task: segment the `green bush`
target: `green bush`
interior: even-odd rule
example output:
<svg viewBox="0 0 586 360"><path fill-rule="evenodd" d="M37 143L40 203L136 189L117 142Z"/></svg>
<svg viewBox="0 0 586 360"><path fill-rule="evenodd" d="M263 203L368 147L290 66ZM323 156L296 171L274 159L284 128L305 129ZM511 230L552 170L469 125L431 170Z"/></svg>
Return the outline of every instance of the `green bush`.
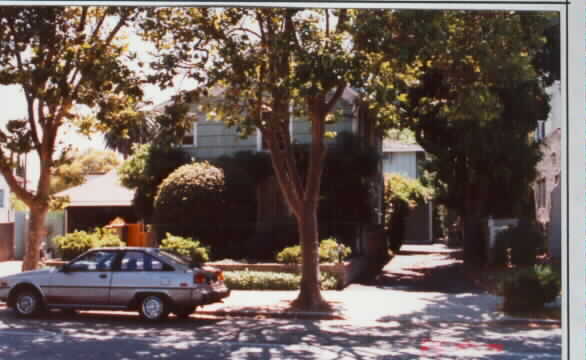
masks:
<svg viewBox="0 0 586 360"><path fill-rule="evenodd" d="M177 236L167 233L166 238L162 240L160 248L186 258L190 259L192 264L201 264L209 261L209 248L202 246L199 241L188 238Z"/></svg>
<svg viewBox="0 0 586 360"><path fill-rule="evenodd" d="M61 236L55 237L54 241L55 245L63 260L70 260L92 248L113 247L121 247L127 245L122 241L121 241L114 231L107 229L96 228L94 232L78 231Z"/></svg>
<svg viewBox="0 0 586 360"><path fill-rule="evenodd" d="M70 260L74 258L88 250L92 248L92 245L94 241L94 236L84 231L75 231L75 232L60 236L55 237L54 240L55 245L63 260Z"/></svg>
<svg viewBox="0 0 586 360"><path fill-rule="evenodd" d="M178 235L197 238L204 243L214 245L214 241L218 236L218 232L226 225L223 213L225 204L225 189L224 174L222 170L211 165L207 162L197 162L182 166L171 173L161 184L155 199L154 222L160 234L170 232Z"/></svg>
<svg viewBox="0 0 586 360"><path fill-rule="evenodd" d="M542 309L545 303L553 301L560 294L561 286L560 275L553 270L551 266L547 265L535 265L535 266L514 271L503 279L499 285L499 295L504 296L504 310L508 312L522 312Z"/></svg>
<svg viewBox="0 0 586 360"><path fill-rule="evenodd" d="M92 234L94 237L93 244L92 248L113 247L121 247L126 246L126 243L121 240L117 234L115 230L107 229L96 228L94 233Z"/></svg>
<svg viewBox="0 0 586 360"><path fill-rule="evenodd" d="M300 288L300 275L288 273L249 271L233 271L225 272L225 282L228 288L235 290L295 290ZM337 279L333 276L327 273L322 273L321 290L330 290L337 289Z"/></svg>
<svg viewBox="0 0 586 360"><path fill-rule="evenodd" d="M288 264L301 263L301 249L300 245L294 245L296 246L287 247L277 254L276 258L276 262Z"/></svg>
<svg viewBox="0 0 586 360"><path fill-rule="evenodd" d="M334 263L339 262L347 258L351 254L351 250L348 246L338 243L335 238L329 238L321 241L319 248L319 263ZM301 249L299 245L289 247L285 248L276 255L276 262L289 264L296 263L301 263L302 258Z"/></svg>
<svg viewBox="0 0 586 360"><path fill-rule="evenodd" d="M392 174L385 177L384 187L383 222L385 233L389 243L389 248L393 253L397 253L402 245L406 229L405 222L410 210L420 204L427 202L434 193L431 189L421 184L419 180L410 179L398 174Z"/></svg>
<svg viewBox="0 0 586 360"><path fill-rule="evenodd" d="M338 243L335 238L328 238L320 241L319 251L319 255L320 263L334 263L341 262L345 259L351 255L351 248L343 244Z"/></svg>
<svg viewBox="0 0 586 360"><path fill-rule="evenodd" d="M510 262L514 265L522 266L535 264L539 249L543 247L545 237L535 224L528 221L521 221L518 226L506 230L500 233L497 238L504 247L510 248Z"/></svg>

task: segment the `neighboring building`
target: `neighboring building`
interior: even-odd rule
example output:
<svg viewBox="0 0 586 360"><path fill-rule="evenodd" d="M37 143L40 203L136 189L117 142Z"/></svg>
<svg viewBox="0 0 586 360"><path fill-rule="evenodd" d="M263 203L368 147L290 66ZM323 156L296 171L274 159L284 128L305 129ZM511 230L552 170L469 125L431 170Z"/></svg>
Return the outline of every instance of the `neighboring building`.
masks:
<svg viewBox="0 0 586 360"><path fill-rule="evenodd" d="M98 176L92 176L88 181L81 185L63 191L56 194L56 196L65 196L69 197L69 203L65 209L65 230L67 234L76 230L92 230L96 227L102 227L108 224L117 217L123 218L127 223L137 222L137 218L132 207L132 200L135 192L124 187L119 183L116 170L113 170L105 174Z"/></svg>
<svg viewBox="0 0 586 360"><path fill-rule="evenodd" d="M550 256L561 259L561 213L560 209L561 195L560 189L562 156L561 147L561 93L560 82L556 81L553 85L546 90L550 98L550 112L547 119L539 122L535 134L536 139L540 144L542 155L541 161L537 164L536 169L538 174L532 187L533 189L536 219L548 236L548 251Z"/></svg>
<svg viewBox="0 0 586 360"><path fill-rule="evenodd" d="M10 189L4 177L5 176L0 176L0 223L9 223L14 222L14 211L11 205L10 196Z"/></svg>
<svg viewBox="0 0 586 360"><path fill-rule="evenodd" d="M415 179L419 179L420 175L419 170L419 162L424 158L424 150L419 144L409 144L388 140L383 141L383 170L384 174L396 173L408 178ZM406 220L405 243L433 243L433 205L430 200L427 204L421 205L412 210Z"/></svg>

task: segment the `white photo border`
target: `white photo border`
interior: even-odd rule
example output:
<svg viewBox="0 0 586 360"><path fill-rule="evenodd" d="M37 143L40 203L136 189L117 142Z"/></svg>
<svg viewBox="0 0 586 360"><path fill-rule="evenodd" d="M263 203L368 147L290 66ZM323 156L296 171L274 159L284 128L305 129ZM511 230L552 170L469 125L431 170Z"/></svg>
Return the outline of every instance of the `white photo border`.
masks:
<svg viewBox="0 0 586 360"><path fill-rule="evenodd" d="M511 1L504 0L492 1L479 0L375 1L343 1L323 2L319 1L285 2L203 1L9 1L0 0L0 6L32 6L71 5L104 6L142 6L155 7L159 6L236 7L273 7L368 8L439 10L504 10L527 11L557 11L560 15L561 46L562 107L562 200L562 254L564 254L562 264L562 359L577 360L586 360L586 200L586 29L586 9L584 0L558 1L545 0Z"/></svg>

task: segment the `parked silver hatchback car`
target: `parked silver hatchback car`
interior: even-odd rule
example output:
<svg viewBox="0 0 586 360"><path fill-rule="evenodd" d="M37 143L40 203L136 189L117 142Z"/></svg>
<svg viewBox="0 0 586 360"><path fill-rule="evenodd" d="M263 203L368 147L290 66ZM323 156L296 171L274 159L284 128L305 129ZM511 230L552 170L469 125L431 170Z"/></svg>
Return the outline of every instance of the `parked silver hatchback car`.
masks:
<svg viewBox="0 0 586 360"><path fill-rule="evenodd" d="M0 278L0 301L4 301L21 316L33 316L44 310L53 308L70 309L137 310L145 320L160 320L166 318L171 311L179 317L186 317L195 311L196 307L220 301L231 293L225 285L222 271L216 269L203 267L193 267L185 259L155 248L128 248L104 248L91 250L74 259L60 268L30 271Z"/></svg>

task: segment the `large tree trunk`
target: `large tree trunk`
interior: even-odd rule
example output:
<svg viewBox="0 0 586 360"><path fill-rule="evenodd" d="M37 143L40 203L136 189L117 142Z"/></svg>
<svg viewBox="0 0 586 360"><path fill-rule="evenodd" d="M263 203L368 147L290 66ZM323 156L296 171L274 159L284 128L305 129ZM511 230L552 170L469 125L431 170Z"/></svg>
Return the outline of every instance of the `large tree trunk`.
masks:
<svg viewBox="0 0 586 360"><path fill-rule="evenodd" d="M464 262L466 265L481 266L485 264L486 260L485 235L483 229L486 212L485 208L486 200L485 191L482 184L468 184L466 187L466 195L464 212L462 218L463 218Z"/></svg>
<svg viewBox="0 0 586 360"><path fill-rule="evenodd" d="M43 239L45 235L45 221L48 210L48 206L34 206L36 207L31 207L28 237L26 243L24 260L22 266L22 271L33 270L37 268L40 260L40 252Z"/></svg>
<svg viewBox="0 0 586 360"><path fill-rule="evenodd" d="M319 253L317 211L315 206L311 209L306 209L297 220L301 246L302 250L302 276L300 290L297 298L294 302L294 306L309 310L326 310L327 304L321 296L320 287Z"/></svg>

